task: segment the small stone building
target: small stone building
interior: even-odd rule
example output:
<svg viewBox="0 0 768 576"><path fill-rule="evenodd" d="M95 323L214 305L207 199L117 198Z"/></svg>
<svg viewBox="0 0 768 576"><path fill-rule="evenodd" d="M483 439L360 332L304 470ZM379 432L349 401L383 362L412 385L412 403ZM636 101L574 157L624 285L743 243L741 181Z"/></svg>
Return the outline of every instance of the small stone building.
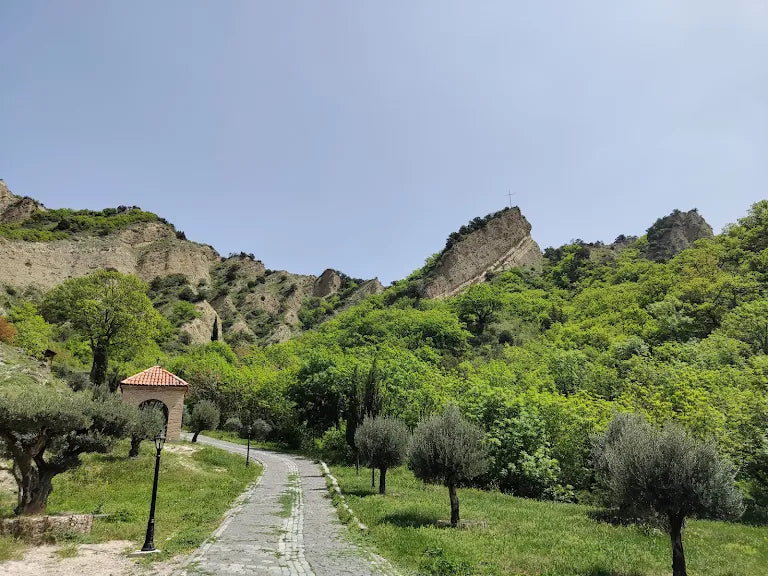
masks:
<svg viewBox="0 0 768 576"><path fill-rule="evenodd" d="M188 385L184 380L157 365L125 379L121 383L122 401L140 407L157 405L162 409L166 419L166 436L168 441L176 441L180 440L184 399L188 390Z"/></svg>

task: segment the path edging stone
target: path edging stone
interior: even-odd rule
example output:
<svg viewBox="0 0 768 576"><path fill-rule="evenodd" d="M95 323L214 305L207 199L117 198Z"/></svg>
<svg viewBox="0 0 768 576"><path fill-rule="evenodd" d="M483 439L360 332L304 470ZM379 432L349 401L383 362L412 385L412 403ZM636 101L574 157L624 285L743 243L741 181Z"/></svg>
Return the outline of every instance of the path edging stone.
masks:
<svg viewBox="0 0 768 576"><path fill-rule="evenodd" d="M353 521L361 531L368 531L368 527L363 523L360 520L354 512L349 506L344 495L341 490L337 480L331 473L329 468L325 462L321 460L320 463L324 475L330 482L332 491L338 495L339 499L339 503L349 515Z"/></svg>

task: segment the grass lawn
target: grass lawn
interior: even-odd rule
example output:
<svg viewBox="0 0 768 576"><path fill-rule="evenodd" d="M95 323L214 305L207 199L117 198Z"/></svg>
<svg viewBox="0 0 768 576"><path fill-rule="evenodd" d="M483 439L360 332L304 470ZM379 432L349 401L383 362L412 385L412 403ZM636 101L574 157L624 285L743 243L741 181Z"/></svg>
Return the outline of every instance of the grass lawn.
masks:
<svg viewBox="0 0 768 576"><path fill-rule="evenodd" d="M403 467L389 471L387 477L388 496L379 496L370 486L370 471L362 468L358 478L353 467L335 466L332 470L353 509L370 530L363 538L380 553L402 567L430 576L503 575L577 576L664 576L671 573L671 550L668 535L655 529L638 526L615 526L591 519L589 507L572 504L561 504L522 499L498 493L467 489L459 489L462 520L487 521L487 528L454 529L437 527L437 521L449 518L450 512L447 488L425 486ZM692 520L688 522L683 538L689 573L698 576L765 576L768 572L768 529L731 523Z"/></svg>
<svg viewBox="0 0 768 576"><path fill-rule="evenodd" d="M152 560L160 560L195 549L213 532L234 500L262 471L258 464L246 469L243 457L200 444L190 450L191 444L166 444L161 459L156 514L155 544L163 553L152 556ZM85 540L90 542L123 539L132 540L139 548L144 540L150 503L155 459L153 442L143 442L138 459L128 459L129 441L122 441L110 455L85 455L83 466L54 478L54 491L49 499L48 514L71 512L109 514L107 518L95 520L92 532ZM18 553L14 543L0 541L0 558ZM10 501L5 494L0 501L3 515L10 515Z"/></svg>

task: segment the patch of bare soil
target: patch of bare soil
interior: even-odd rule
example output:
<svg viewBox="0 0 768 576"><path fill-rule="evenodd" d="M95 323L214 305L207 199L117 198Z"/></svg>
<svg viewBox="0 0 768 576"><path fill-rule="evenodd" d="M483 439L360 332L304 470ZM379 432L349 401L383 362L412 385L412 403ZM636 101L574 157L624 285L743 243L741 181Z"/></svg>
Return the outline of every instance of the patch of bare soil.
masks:
<svg viewBox="0 0 768 576"><path fill-rule="evenodd" d="M175 559L167 562L159 562L149 565L139 564L136 560L126 557L124 552L136 550L136 545L129 541L111 541L98 544L82 544L78 546L77 555L70 558L61 558L56 552L60 546L41 546L28 548L22 560L10 561L0 564L0 576L117 576L168 576L180 566L182 558Z"/></svg>
<svg viewBox="0 0 768 576"><path fill-rule="evenodd" d="M6 470L0 468L0 491L16 492L17 486L14 478L10 472Z"/></svg>
<svg viewBox="0 0 768 576"><path fill-rule="evenodd" d="M164 448L166 452L176 453L185 455L189 455L194 453L201 449L197 446L195 446L184 444L166 444Z"/></svg>

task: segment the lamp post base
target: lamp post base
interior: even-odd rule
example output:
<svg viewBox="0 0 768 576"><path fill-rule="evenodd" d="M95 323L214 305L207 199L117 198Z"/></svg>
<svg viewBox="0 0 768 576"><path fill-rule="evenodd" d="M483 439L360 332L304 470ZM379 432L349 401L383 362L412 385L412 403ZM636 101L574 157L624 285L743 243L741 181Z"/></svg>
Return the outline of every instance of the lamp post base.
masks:
<svg viewBox="0 0 768 576"><path fill-rule="evenodd" d="M128 554L128 557L134 558L135 557L143 557L149 555L156 554L162 552L158 549L153 549L155 550L146 551L142 551L142 550L134 552Z"/></svg>

